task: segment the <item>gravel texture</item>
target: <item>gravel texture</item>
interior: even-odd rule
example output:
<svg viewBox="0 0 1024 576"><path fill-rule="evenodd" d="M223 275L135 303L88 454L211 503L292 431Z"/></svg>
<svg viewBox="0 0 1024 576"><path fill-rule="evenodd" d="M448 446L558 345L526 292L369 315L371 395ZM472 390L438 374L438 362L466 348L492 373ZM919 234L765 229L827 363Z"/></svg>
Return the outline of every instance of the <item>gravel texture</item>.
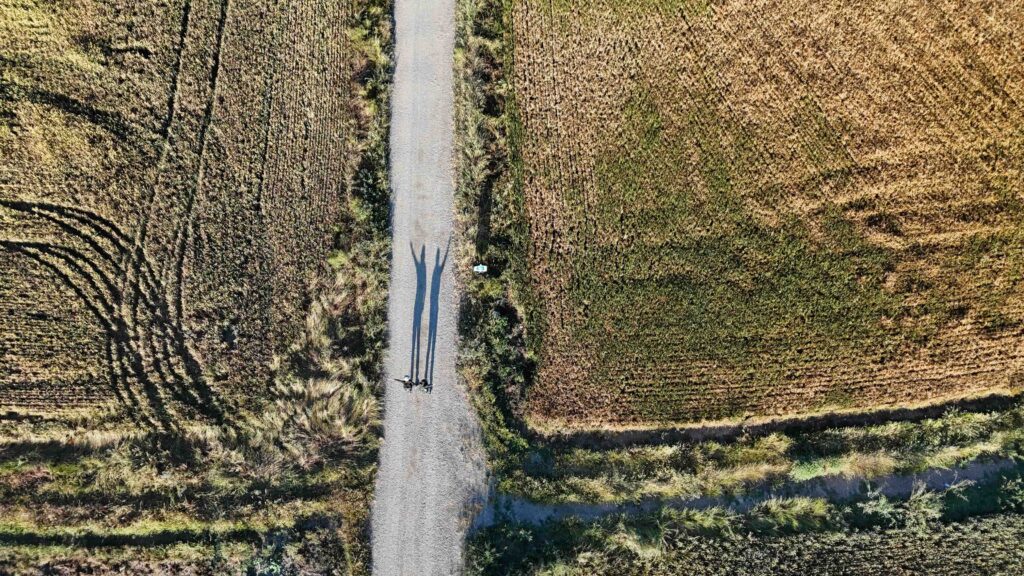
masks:
<svg viewBox="0 0 1024 576"><path fill-rule="evenodd" d="M393 254L389 303L390 344L388 353L383 444L372 515L373 574L380 576L415 575L445 575L461 573L463 544L472 512L481 506L486 496L486 470L479 423L456 371L458 301L454 274L455 248L445 256L452 234L453 208L453 82L454 0L395 0L396 65L392 101L391 140L391 179L393 190ZM395 379L407 374L432 381L429 392L420 387L408 392Z"/></svg>

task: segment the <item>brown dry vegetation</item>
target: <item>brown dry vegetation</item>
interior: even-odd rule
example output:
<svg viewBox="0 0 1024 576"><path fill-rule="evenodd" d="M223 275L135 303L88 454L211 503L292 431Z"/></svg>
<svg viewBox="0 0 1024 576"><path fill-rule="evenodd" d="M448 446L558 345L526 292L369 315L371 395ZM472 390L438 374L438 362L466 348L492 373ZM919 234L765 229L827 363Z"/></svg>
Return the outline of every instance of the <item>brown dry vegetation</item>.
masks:
<svg viewBox="0 0 1024 576"><path fill-rule="evenodd" d="M514 94L521 128L522 191L529 224L529 325L539 343L539 373L527 396L527 414L534 425L650 425L904 404L1019 388L1024 367L1024 55L1024 5L1018 2L857 2L635 1L547 2L511 1Z"/></svg>
<svg viewBox="0 0 1024 576"><path fill-rule="evenodd" d="M390 5L382 0L272 2L225 0L134 2L0 0L0 494L0 543L44 547L0 556L0 571L25 569L19 563L27 557L73 554L60 546L96 541L111 546L223 541L257 545L266 534L326 534L323 555L353 574L368 570L368 548L363 545L375 461L376 379L383 337L387 215L384 172Z"/></svg>

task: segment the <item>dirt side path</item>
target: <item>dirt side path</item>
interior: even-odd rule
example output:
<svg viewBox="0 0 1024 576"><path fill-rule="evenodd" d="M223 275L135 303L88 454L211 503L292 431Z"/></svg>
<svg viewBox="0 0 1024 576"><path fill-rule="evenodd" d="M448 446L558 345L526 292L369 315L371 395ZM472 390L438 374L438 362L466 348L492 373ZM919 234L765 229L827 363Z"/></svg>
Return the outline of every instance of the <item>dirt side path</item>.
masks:
<svg viewBox="0 0 1024 576"><path fill-rule="evenodd" d="M627 514L632 515L652 512L661 507L704 510L715 507L728 508L736 512L746 512L767 499L800 497L823 498L835 502L843 502L868 495L869 488L886 497L900 500L908 498L919 483L929 490L940 491L959 481L982 482L999 473L1011 469L1017 464L1008 458L988 461L973 461L964 468L934 469L911 475L891 475L869 480L836 476L823 477L799 482L791 482L782 487L759 490L741 498L709 497L664 500L651 498L637 503L616 504L610 503L585 503L545 504L510 495L497 495L488 507L475 518L474 528L484 528L499 522L512 522L538 525L548 521L574 517L586 521L592 521L611 514Z"/></svg>
<svg viewBox="0 0 1024 576"><path fill-rule="evenodd" d="M446 253L452 234L453 204L453 88L454 0L395 0L395 49L396 59L391 126L391 179L393 190L393 253L389 307L390 340L386 380L384 437L372 516L373 574L381 576L456 574L461 571L463 542L468 524L467 510L486 494L485 464L479 427L465 390L459 385L456 372L457 318L458 312L454 270L455 250ZM407 374L432 381L430 394L419 387L409 393L395 379Z"/></svg>

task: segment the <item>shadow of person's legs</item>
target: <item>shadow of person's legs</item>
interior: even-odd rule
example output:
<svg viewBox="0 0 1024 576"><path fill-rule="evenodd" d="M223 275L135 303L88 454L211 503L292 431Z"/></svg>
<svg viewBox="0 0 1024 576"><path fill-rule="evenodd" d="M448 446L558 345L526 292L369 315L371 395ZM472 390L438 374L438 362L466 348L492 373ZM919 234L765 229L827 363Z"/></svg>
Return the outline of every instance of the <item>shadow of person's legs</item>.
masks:
<svg viewBox="0 0 1024 576"><path fill-rule="evenodd" d="M439 247L435 253L435 261L431 281L431 293L429 317L428 331L427 366L426 370L428 381L432 387L434 382L433 374L436 352L437 326L439 314L439 301L442 275L447 259L450 247L450 236L442 259Z"/></svg>
<svg viewBox="0 0 1024 576"><path fill-rule="evenodd" d="M410 248L416 269L417 284L416 289L412 322L411 346L409 375L415 381L419 381L420 349L420 337L422 317L426 295L426 279L425 246L421 246L420 254L418 259L411 243Z"/></svg>

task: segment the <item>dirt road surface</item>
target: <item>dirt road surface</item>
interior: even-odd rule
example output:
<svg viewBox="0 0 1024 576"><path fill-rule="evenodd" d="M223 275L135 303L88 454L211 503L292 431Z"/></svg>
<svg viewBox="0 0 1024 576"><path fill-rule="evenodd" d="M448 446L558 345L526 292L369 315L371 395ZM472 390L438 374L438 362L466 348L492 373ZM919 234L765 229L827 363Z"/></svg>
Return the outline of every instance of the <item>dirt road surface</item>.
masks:
<svg viewBox="0 0 1024 576"><path fill-rule="evenodd" d="M395 0L395 49L396 57L391 126L391 180L393 191L393 253L389 307L390 339L386 379L384 433L372 518L373 575L382 576L458 574L461 570L463 545L471 508L481 503L486 491L485 464L477 419L456 374L457 302L452 250L453 186L453 76L454 0ZM407 375L417 379L427 378L433 387L429 392L420 387L408 392L396 379Z"/></svg>

